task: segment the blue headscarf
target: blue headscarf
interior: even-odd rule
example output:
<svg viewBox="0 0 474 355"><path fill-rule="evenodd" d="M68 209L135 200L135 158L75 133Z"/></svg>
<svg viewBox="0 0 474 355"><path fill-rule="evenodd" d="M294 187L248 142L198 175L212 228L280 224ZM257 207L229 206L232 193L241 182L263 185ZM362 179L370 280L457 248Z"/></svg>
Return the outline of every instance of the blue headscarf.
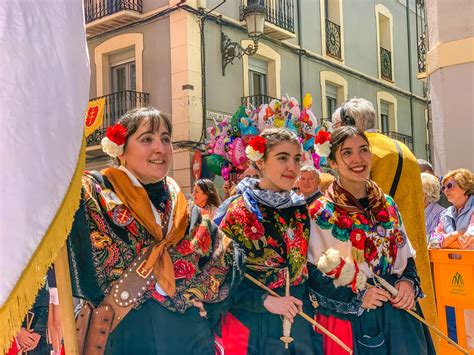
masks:
<svg viewBox="0 0 474 355"><path fill-rule="evenodd" d="M236 195L230 197L222 203L215 213L214 221L218 226L226 214L229 206L234 200L242 196L246 206L249 211L256 215L259 222L263 219L262 214L258 206L258 202L268 206L279 209L297 206L305 205L306 203L303 197L299 196L293 191L274 192L274 191L260 189L258 185L259 180L252 178L245 178L236 186Z"/></svg>

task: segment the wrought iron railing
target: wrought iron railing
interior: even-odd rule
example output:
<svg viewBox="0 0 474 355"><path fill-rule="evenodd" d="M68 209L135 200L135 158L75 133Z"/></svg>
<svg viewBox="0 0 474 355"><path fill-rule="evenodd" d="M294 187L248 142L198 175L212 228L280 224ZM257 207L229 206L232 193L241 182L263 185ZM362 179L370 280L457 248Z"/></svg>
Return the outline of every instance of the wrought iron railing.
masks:
<svg viewBox="0 0 474 355"><path fill-rule="evenodd" d="M249 96L241 97L241 105L245 106L249 105L252 107L256 108L263 104L268 104L273 100L277 98L275 98L267 95L263 95L259 94L260 95L253 95Z"/></svg>
<svg viewBox="0 0 474 355"><path fill-rule="evenodd" d="M386 80L392 81L393 80L392 75L392 53L388 50L382 47L380 47L380 59L381 73L381 77Z"/></svg>
<svg viewBox="0 0 474 355"><path fill-rule="evenodd" d="M426 57L428 50L427 31L425 0L416 0L416 36L418 40L417 45L418 72L419 73L426 73Z"/></svg>
<svg viewBox="0 0 474 355"><path fill-rule="evenodd" d="M413 151L413 140L412 136L407 135L393 131L385 131L387 132L383 132L383 134L388 136L389 137L397 140L405 144L406 145Z"/></svg>
<svg viewBox="0 0 474 355"><path fill-rule="evenodd" d="M107 98L105 103L103 122L102 126L89 136L87 138L87 146L99 145L105 134L106 128L116 123L120 117L128 111L135 108L144 107L149 106L149 98L150 94L146 93L126 90L95 98L90 101L103 97Z"/></svg>
<svg viewBox="0 0 474 355"><path fill-rule="evenodd" d="M264 5L266 10L266 21L292 33L294 33L294 0L260 0L264 1ZM247 6L248 0L241 0L240 11L240 20L244 21L243 12Z"/></svg>
<svg viewBox="0 0 474 355"><path fill-rule="evenodd" d="M326 25L325 31L326 35L326 54L330 56L338 59L342 59L341 52L341 33L339 25L330 21L331 20L325 19Z"/></svg>
<svg viewBox="0 0 474 355"><path fill-rule="evenodd" d="M142 0L85 0L84 4L85 22L88 23L113 14L120 11L127 10L136 11L141 13L143 8Z"/></svg>

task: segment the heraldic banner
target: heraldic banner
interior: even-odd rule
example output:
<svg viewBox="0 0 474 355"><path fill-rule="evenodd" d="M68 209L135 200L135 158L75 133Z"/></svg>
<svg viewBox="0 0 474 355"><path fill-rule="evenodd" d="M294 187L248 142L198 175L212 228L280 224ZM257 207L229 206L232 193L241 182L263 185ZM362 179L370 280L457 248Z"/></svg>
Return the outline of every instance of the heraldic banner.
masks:
<svg viewBox="0 0 474 355"><path fill-rule="evenodd" d="M0 7L0 43L1 47L0 76L1 91L0 98L0 160L2 168L0 183L2 197L0 204L0 324L0 352L6 350L34 301L37 291L44 282L46 272L63 245L70 230L75 212L79 204L82 171L84 167L84 120L88 99L90 75L85 32L83 5L81 1L57 0L53 1L4 1Z"/></svg>

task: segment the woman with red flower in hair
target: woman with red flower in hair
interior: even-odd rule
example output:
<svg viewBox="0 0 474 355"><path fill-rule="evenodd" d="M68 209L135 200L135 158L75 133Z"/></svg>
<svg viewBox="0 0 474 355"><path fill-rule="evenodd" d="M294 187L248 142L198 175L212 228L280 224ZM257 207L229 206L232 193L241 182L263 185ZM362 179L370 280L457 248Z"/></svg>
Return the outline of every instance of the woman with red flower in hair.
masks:
<svg viewBox="0 0 474 355"><path fill-rule="evenodd" d="M311 325L295 314L302 309L311 311L311 307L307 294L306 281L308 277L307 266L307 252L310 229L310 221L305 200L291 190L299 174L302 149L296 135L290 131L283 129L267 129L250 141L246 149L247 157L254 162L262 174L261 179L246 178L236 186L237 194L226 200L216 213L215 222L219 224L221 230L244 250L246 257L245 265L247 273L283 297L279 298L272 296L245 278L231 297L230 309L223 318L221 325L221 343L226 353L235 354L316 354L317 350L314 345L321 345L321 337L313 332ZM290 328L289 333L293 340L285 350L285 343L281 340L284 324ZM289 294L285 293L288 286Z"/></svg>
<svg viewBox="0 0 474 355"><path fill-rule="evenodd" d="M99 172L86 172L83 178L82 200L68 242L74 295L88 302L82 307L84 324L78 323L77 328L86 336L79 339L81 354L98 353L97 349L108 354L214 354L214 340L210 323L205 314L204 304L221 302L230 294L232 278L227 276L234 263L238 267L238 254L234 253L233 242L218 232L217 226L207 217L203 216L198 206L188 203L176 182L167 176L173 153L171 138L172 126L170 119L155 108L142 108L128 112L115 124L108 128L102 143L103 151L117 160L118 165ZM87 309L95 308L88 324Z"/></svg>
<svg viewBox="0 0 474 355"><path fill-rule="evenodd" d="M317 319L331 331L337 335L357 352L363 354L435 354L433 344L426 326L402 310L415 308L421 314L417 299L423 296L414 262L415 252L408 239L397 207L392 197L387 195L369 178L372 155L367 137L358 128L346 126L337 129L331 135L328 161L338 178L332 183L325 195L309 206L312 224L308 255L310 278L308 282L310 293L319 303ZM334 284L340 287L341 271L345 263L353 264L349 282L332 293L327 288L321 289L320 275L314 271L325 268L331 249L336 250L343 259L336 268L326 273L335 279ZM374 275L382 277L398 290L398 297L391 298L388 292L377 287L366 287L365 282L357 283L359 279L374 283ZM343 350L325 336L324 341L324 353L343 354Z"/></svg>

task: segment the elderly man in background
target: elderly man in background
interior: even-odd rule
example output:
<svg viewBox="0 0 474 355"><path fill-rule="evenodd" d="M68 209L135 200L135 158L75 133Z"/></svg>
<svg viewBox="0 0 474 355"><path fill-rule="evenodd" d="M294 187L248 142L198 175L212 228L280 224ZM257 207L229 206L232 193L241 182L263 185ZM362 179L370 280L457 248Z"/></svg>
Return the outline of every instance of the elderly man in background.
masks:
<svg viewBox="0 0 474 355"><path fill-rule="evenodd" d="M393 197L398 206L405 224L408 237L416 252L416 264L421 281L423 291L426 296L420 303L426 318L430 324L437 324L437 315L436 311L428 250L426 242L426 234L424 220L424 200L419 167L416 158L407 146L400 142L380 133L375 129L376 115L373 105L367 100L362 98L354 98L343 104L333 113L332 122L336 122L340 125L353 125L366 132L372 150L372 166L371 177L383 191Z"/></svg>
<svg viewBox="0 0 474 355"><path fill-rule="evenodd" d="M322 194L319 189L319 185L320 181L319 173L313 165L305 165L301 168L300 175L298 182L299 186L299 191L305 199L308 206L314 201L319 198Z"/></svg>

